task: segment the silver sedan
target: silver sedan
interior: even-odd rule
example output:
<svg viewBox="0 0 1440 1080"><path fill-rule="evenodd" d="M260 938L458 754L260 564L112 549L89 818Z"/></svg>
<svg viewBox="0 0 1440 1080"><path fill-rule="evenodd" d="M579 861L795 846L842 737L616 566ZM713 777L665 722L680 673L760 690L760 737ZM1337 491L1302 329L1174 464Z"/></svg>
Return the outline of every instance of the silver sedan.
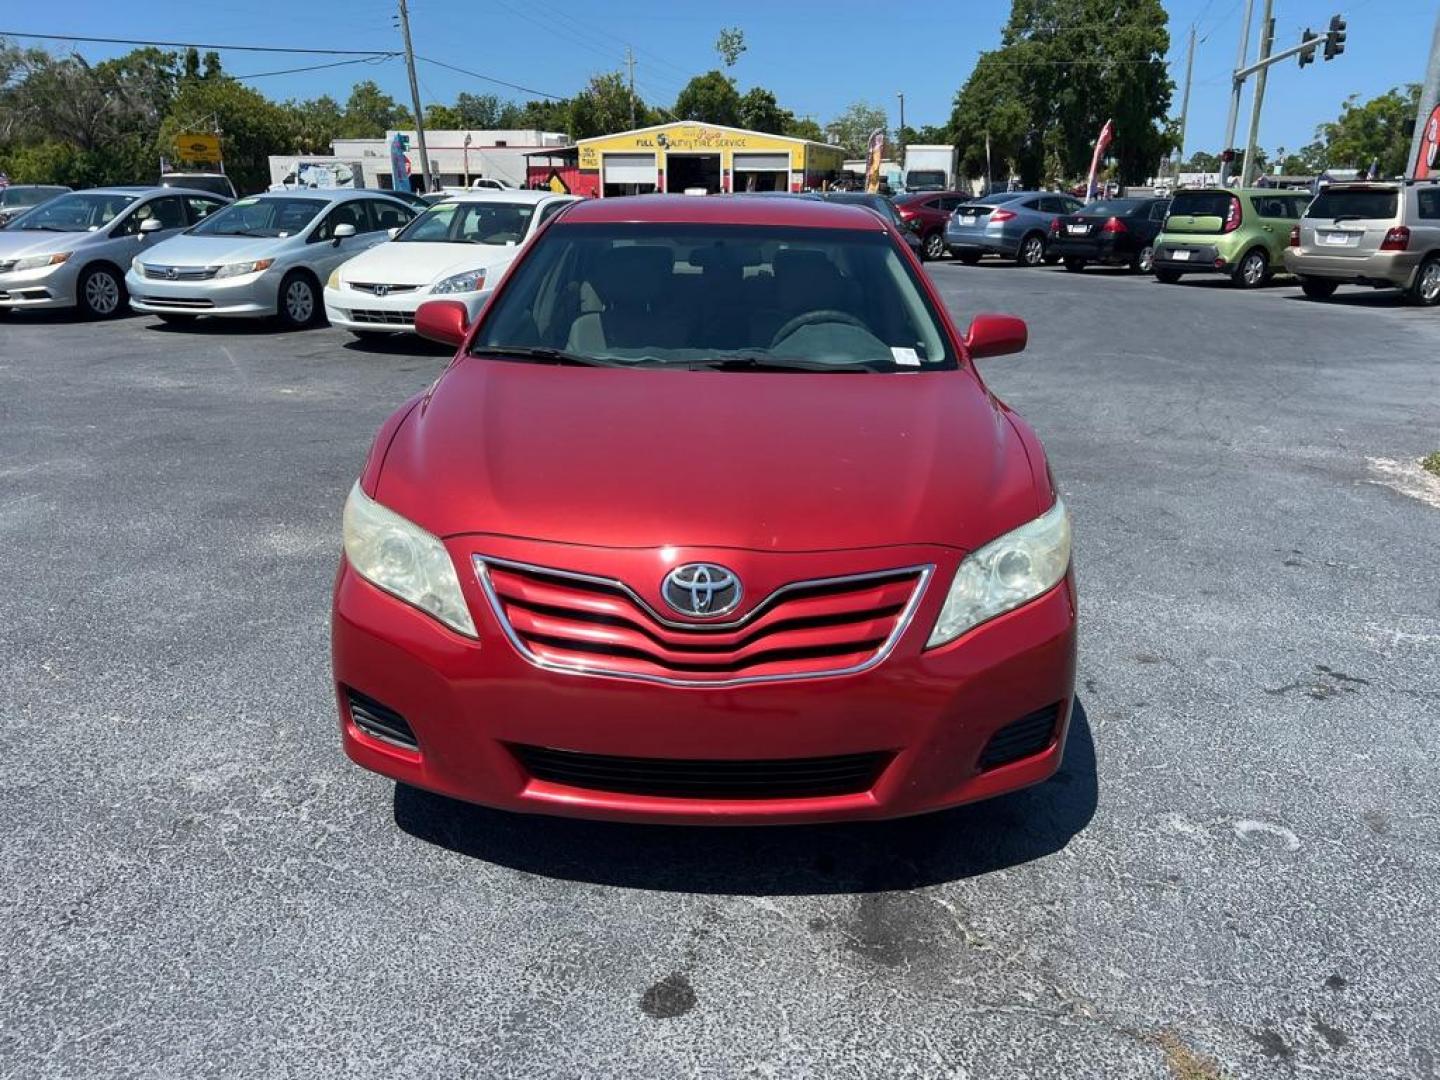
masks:
<svg viewBox="0 0 1440 1080"><path fill-rule="evenodd" d="M413 208L379 191L345 189L276 192L239 199L192 229L135 257L125 278L133 308L172 321L187 321L202 316L276 317L287 327L306 327L322 317L321 284L344 261L384 240L415 217Z"/></svg>
<svg viewBox="0 0 1440 1080"><path fill-rule="evenodd" d="M210 193L158 187L101 188L59 195L19 215L0 234L0 314L15 310L76 307L87 318L108 318L125 310L124 270L138 254L198 222L225 205L227 200Z"/></svg>

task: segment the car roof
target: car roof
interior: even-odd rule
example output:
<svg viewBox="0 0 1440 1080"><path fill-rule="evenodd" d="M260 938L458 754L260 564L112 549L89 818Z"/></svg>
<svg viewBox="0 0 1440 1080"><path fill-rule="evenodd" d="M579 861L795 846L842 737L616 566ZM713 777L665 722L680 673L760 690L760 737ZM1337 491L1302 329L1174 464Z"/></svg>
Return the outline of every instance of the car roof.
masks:
<svg viewBox="0 0 1440 1080"><path fill-rule="evenodd" d="M580 201L565 213L555 224L632 223L694 224L758 226L795 226L799 227L885 231L885 224L871 211L861 206L815 199L759 198L721 195L701 197L678 195L643 195Z"/></svg>
<svg viewBox="0 0 1440 1080"><path fill-rule="evenodd" d="M541 191L526 189L466 189L449 193L448 201L467 203L477 202L524 203L537 203L556 198L573 199L578 197L550 191Z"/></svg>
<svg viewBox="0 0 1440 1080"><path fill-rule="evenodd" d="M325 203L340 202L363 198L384 197L391 198L397 202L401 201L390 196L389 192L382 189L366 189L340 188L328 189L306 188L280 191L269 191L247 197L252 200L263 199L308 199Z"/></svg>

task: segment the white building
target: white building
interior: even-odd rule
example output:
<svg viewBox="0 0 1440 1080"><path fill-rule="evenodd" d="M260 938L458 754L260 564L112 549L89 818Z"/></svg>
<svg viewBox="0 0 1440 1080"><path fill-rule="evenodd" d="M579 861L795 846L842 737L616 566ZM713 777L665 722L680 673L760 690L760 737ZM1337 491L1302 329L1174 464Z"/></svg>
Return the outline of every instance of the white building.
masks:
<svg viewBox="0 0 1440 1080"><path fill-rule="evenodd" d="M567 145L569 139L564 133L529 130L427 130L426 137L432 180L443 186L462 186L468 178L486 177L499 179L514 187L523 187L526 181L526 152ZM389 148L396 131L389 131L380 139L336 139L330 155L279 155L270 157L271 178L273 184L281 184L301 163L344 162L355 175L354 187L393 188ZM399 131L411 140L407 155L416 189L420 186L421 167L418 140L414 130Z"/></svg>

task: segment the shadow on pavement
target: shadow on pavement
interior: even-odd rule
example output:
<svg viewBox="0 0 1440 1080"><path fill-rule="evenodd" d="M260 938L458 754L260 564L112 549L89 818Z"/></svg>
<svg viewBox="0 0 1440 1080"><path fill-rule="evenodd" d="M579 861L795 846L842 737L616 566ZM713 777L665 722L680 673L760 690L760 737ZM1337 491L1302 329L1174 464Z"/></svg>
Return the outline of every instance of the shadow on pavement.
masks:
<svg viewBox="0 0 1440 1080"><path fill-rule="evenodd" d="M1030 862L1063 849L1092 819L1099 799L1095 749L1085 710L1077 697L1062 768L1049 782L1011 795L930 815L888 822L814 826L711 828L616 824L506 813L478 807L402 785L395 785L394 815L397 825L412 836L476 859L546 877L610 886L704 894L779 895L858 893L911 889L984 874Z"/></svg>
<svg viewBox="0 0 1440 1080"><path fill-rule="evenodd" d="M1319 300L1312 299L1299 292L1285 299L1322 306L1335 305L1346 307L1362 307L1380 309L1402 309L1411 306L1402 292L1394 289L1359 289L1348 291L1338 291L1328 298Z"/></svg>
<svg viewBox="0 0 1440 1080"><path fill-rule="evenodd" d="M279 334L297 334L326 329L325 324L317 323L302 327L287 327L274 317L246 317L196 316L192 318L177 318L167 321L154 315L152 323L146 326L145 330L165 334L224 336L267 336Z"/></svg>
<svg viewBox="0 0 1440 1080"><path fill-rule="evenodd" d="M343 344L342 348L348 351L378 355L413 356L451 356L456 352L455 347L428 340L413 333L399 333L357 337L352 335L350 340Z"/></svg>

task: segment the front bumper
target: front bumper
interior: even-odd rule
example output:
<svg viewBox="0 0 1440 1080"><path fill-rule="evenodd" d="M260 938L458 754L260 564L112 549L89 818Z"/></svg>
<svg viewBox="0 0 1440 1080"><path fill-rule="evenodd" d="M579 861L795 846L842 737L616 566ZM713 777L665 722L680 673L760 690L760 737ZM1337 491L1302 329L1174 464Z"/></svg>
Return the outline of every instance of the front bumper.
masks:
<svg viewBox="0 0 1440 1080"><path fill-rule="evenodd" d="M446 294L438 297L431 294L426 286L411 292L402 292L379 296L342 285L337 287L327 285L323 292L326 314L331 325L357 332L413 332L415 313L421 303L433 299L455 300L465 304L472 323L489 292Z"/></svg>
<svg viewBox="0 0 1440 1080"><path fill-rule="evenodd" d="M68 263L0 274L0 307L13 310L67 308L76 305L75 289L76 271L71 265L73 258Z"/></svg>
<svg viewBox="0 0 1440 1080"><path fill-rule="evenodd" d="M1284 250L1283 261L1286 269L1297 276L1370 286L1406 288L1411 285L1423 255L1422 251L1377 251L1367 256L1340 256L1309 248L1292 248Z"/></svg>
<svg viewBox="0 0 1440 1080"><path fill-rule="evenodd" d="M1051 777L1062 759L1073 694L1076 641L1076 611L1073 575L1041 597L934 650L923 648L959 559L953 553L934 560L936 567L908 626L887 658L860 673L720 687L676 686L542 669L524 658L506 634L469 565L471 549L452 539L450 546L480 638L464 638L357 576L343 560L336 581L332 626L333 662L344 750L357 764L398 781L463 800L512 811L615 820L702 824L789 823L888 818L929 812L1023 788ZM542 779L525 764L529 752L608 756L699 764L883 755L884 767L860 790L800 797L684 797L623 791ZM1007 764L984 768L980 758L1002 727L1042 710L1053 710L1054 725L1040 749ZM348 701L351 690L401 715L416 735L418 751L375 737L357 726Z"/></svg>
<svg viewBox="0 0 1440 1080"><path fill-rule="evenodd" d="M279 282L283 274L273 267L263 272L197 281L170 281L147 277L132 269L127 272L125 280L132 309L149 314L183 314L258 318L277 315L277 298Z"/></svg>

